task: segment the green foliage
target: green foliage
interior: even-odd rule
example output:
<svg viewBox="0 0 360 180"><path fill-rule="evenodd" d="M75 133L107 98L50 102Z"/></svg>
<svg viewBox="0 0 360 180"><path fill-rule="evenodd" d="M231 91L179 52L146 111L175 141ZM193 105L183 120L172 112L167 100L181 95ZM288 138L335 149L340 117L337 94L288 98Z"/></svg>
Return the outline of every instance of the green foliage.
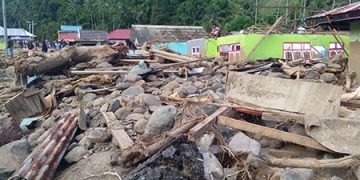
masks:
<svg viewBox="0 0 360 180"><path fill-rule="evenodd" d="M209 31L214 24L221 27L223 31L238 31L254 24L255 18L255 0L6 0L7 5L8 21L9 27L21 27L27 29L26 21L34 20L36 24L34 33L42 39L55 39L61 24L78 25L82 25L84 29L96 29L108 31L118 28L129 28L133 24L195 25L205 26ZM310 8L305 15L308 16L313 14L320 9L328 10L332 8L333 4L337 7L348 3L348 0L307 0L306 6ZM258 22L262 24L271 24L275 22L277 16L285 16L285 8L258 8ZM276 6L285 7L286 0L258 0L259 6ZM304 0L289 0L289 6L301 7ZM294 12L290 8L291 18L302 17L300 8Z"/></svg>

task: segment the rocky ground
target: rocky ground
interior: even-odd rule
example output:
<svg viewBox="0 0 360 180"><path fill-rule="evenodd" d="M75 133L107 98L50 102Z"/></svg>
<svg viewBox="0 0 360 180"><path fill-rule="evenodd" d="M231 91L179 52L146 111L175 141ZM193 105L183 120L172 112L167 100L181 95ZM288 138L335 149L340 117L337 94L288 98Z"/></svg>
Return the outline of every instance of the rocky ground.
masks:
<svg viewBox="0 0 360 180"><path fill-rule="evenodd" d="M184 179L328 179L336 180L356 178L351 168L329 169L308 169L271 167L261 157L264 153L282 157L307 157L328 158L331 154L325 153L253 134L240 132L221 126L213 126L196 144L187 140L186 133L176 138L153 155L137 164L127 168L122 165L121 158L123 152L117 144L108 127L102 114L104 112L113 112L116 118L133 141L144 146L158 141L167 136L167 131L178 127L185 122L209 116L220 108L215 103L225 103L225 85L227 68L220 62L213 60L189 65L188 68L205 67L203 73L188 77L183 75L168 73L157 73L141 76L143 69L132 68L127 75L110 75L73 76L62 74L50 74L41 76L41 80L33 88L42 89L48 94L54 91L58 92L73 89L70 93L57 94L57 107L47 116L40 119L25 131L19 128L20 122L14 121L4 107L1 105L0 114L0 179L4 179L13 173L32 150L44 140L46 133L58 120L61 116L68 112L79 113L81 108L85 115L83 119L86 125L85 129L78 129L67 151L58 168L55 179ZM20 91L13 86L15 75L15 68L10 64L5 66L0 71L0 100L3 104ZM341 80L333 73L320 73L314 70L304 72L305 79L337 84ZM304 127L291 124L282 124L283 129L299 134L304 133ZM265 71L266 75L291 78L288 74L271 70ZM239 116L250 121L258 122L254 117L244 114L234 113L234 117ZM204 103L193 103L185 98L210 99ZM110 68L114 65L107 63L100 63L97 68ZM171 101L165 97L179 97L181 101ZM78 68L85 64L77 64Z"/></svg>

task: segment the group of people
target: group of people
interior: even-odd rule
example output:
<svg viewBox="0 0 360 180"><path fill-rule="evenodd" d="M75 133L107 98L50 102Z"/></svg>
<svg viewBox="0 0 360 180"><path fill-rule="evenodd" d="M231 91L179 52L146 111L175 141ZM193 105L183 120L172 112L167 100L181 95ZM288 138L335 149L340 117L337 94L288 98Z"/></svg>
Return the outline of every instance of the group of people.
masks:
<svg viewBox="0 0 360 180"><path fill-rule="evenodd" d="M28 50L28 56L31 56L36 48L41 48L42 52L46 53L51 49L58 51L65 47L69 45L66 41L62 40L58 41L52 41L44 40L41 44L41 46L40 47L40 42L37 40L17 40L18 44L20 49L23 49L27 48ZM13 51L15 44L16 40L9 38L7 42L7 51L6 49L7 56L12 58L14 54Z"/></svg>

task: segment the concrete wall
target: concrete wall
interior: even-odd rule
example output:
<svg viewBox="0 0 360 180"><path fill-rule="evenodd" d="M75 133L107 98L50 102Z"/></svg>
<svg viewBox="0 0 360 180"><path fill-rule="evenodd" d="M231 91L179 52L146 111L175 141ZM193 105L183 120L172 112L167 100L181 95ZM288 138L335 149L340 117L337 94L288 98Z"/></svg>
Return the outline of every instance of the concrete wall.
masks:
<svg viewBox="0 0 360 180"><path fill-rule="evenodd" d="M356 74L356 78L357 84L360 84L360 53L358 53L360 49L360 22L352 22L350 26L350 41L349 64L350 72L355 72Z"/></svg>
<svg viewBox="0 0 360 180"><path fill-rule="evenodd" d="M200 49L200 56L202 57L206 57L206 48L207 48L205 43L205 39L203 38L201 39L196 39L188 41L188 55L191 56L192 56L192 48L195 47L199 47Z"/></svg>
<svg viewBox="0 0 360 180"><path fill-rule="evenodd" d="M260 59L277 58L283 58L283 44L287 42L308 42L315 46L322 46L328 49L331 42L337 42L335 38L331 35L315 34L272 34L267 37L255 51L249 59L252 60ZM207 43L207 50L206 54L210 57L215 57L219 56L218 46L227 44L231 44L240 43L242 55L244 57L246 57L261 39L265 35L261 34L243 34L241 35L235 35L222 37L215 39L206 39ZM348 47L349 41L349 36L342 35L341 37L345 42L345 47Z"/></svg>

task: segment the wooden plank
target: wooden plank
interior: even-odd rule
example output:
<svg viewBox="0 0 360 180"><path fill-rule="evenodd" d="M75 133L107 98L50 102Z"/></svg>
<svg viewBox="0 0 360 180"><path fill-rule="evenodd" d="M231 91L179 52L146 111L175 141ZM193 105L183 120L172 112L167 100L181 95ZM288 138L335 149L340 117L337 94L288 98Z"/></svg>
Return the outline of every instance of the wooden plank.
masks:
<svg viewBox="0 0 360 180"><path fill-rule="evenodd" d="M121 149L124 150L130 148L134 143L132 140L125 131L121 125L113 123L117 121L118 121L113 112L102 112L103 116L107 124L107 125L116 141Z"/></svg>
<svg viewBox="0 0 360 180"><path fill-rule="evenodd" d="M327 148L323 146L312 138L295 134L290 133L275 129L258 125L247 122L246 121L238 120L222 116L219 116L218 119L217 123L223 125L236 129L249 132L254 133L258 135L276 139L308 147L328 152L333 152Z"/></svg>
<svg viewBox="0 0 360 180"><path fill-rule="evenodd" d="M282 15L281 17L279 17L276 21L265 34L258 42L246 57L245 60L249 60L249 59L251 56L255 51L263 42L270 33L282 23L283 19Z"/></svg>
<svg viewBox="0 0 360 180"><path fill-rule="evenodd" d="M189 130L188 139L193 142L195 142L199 137L205 133L205 132L209 127L216 119L218 116L226 113L230 111L233 108L226 107L222 107L212 114L196 125L196 126Z"/></svg>
<svg viewBox="0 0 360 180"><path fill-rule="evenodd" d="M342 90L342 87L324 83L317 83L278 78L265 76L255 75L238 72L234 72L230 71L226 85L226 95L229 100L235 103L247 104L251 104L256 107L260 107L301 114L314 114L319 116L338 117Z"/></svg>

